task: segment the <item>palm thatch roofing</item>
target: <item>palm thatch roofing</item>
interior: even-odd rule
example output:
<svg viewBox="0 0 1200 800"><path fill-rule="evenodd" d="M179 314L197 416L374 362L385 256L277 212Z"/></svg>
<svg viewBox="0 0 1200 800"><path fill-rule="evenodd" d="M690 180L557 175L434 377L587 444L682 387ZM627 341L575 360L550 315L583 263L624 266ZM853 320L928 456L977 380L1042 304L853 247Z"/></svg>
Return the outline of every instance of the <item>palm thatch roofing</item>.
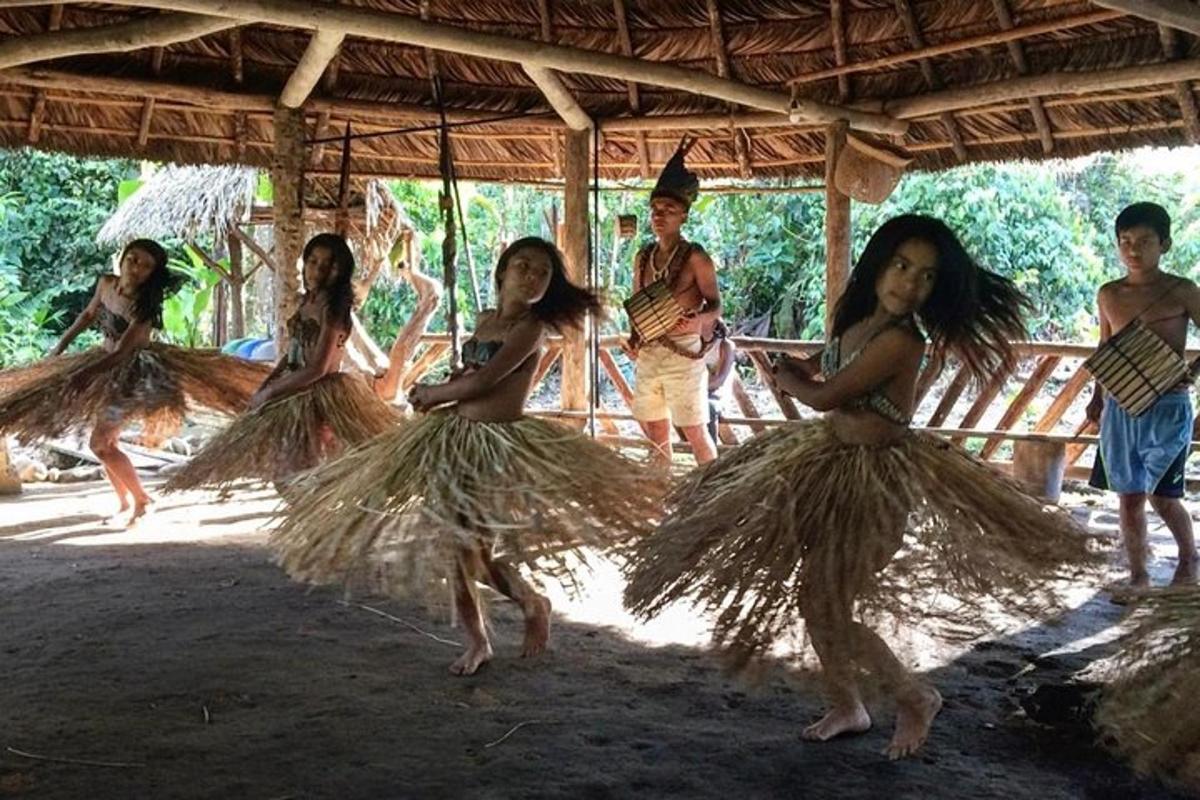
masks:
<svg viewBox="0 0 1200 800"><path fill-rule="evenodd" d="M487 180L555 180L563 177L565 125L528 69L555 65L560 85L600 127L600 174L611 179L652 178L686 131L700 138L688 161L705 178L802 179L824 172L825 120L806 113L813 103L876 113L909 123L899 142L915 153L917 169L939 169L974 161L1066 157L1102 150L1200 141L1196 91L1200 74L1200 6L1196 0L1097 0L582 0L341 0L336 5L284 0L240 0L206 5L198 0L124 0L116 4L0 2L0 47L32 47L36 36L210 12L238 18L216 32L162 46L122 52L84 52L48 61L27 54L0 54L0 144L188 163L270 165L273 108L321 24L335 13L378 14L346 35L304 104L310 140L310 165L306 180L336 181L341 147L335 140L347 121L356 136L431 125L440 119L432 77L438 77L447 118L455 122L519 115L512 119L455 128L452 137L459 176ZM359 176L436 176L439 154L437 132L425 130L357 139L352 146L352 171ZM649 74L665 64L702 76L722 76L746 89L747 102L737 102ZM640 59L647 71L618 77L611 67L586 68L589 54ZM469 55L447 49L446 30L488 39ZM423 28L405 42L385 39L384 18ZM790 95L802 103L795 121L773 103ZM568 47L582 68L561 68ZM1133 6L1151 10L1136 17L1112 9ZM1166 18L1183 31L1156 23Z"/></svg>
<svg viewBox="0 0 1200 800"><path fill-rule="evenodd" d="M158 170L122 203L97 234L97 241L103 244L122 244L136 238L181 238L190 241L204 235L223 241L238 226L274 223L270 206L256 200L260 169L236 166L169 166ZM410 218L383 181L372 180L365 183L365 192L352 191L347 199L348 234L353 242L371 243L378 239L385 253L402 230L414 230ZM312 231L333 229L338 208L310 185L304 208L306 227Z"/></svg>

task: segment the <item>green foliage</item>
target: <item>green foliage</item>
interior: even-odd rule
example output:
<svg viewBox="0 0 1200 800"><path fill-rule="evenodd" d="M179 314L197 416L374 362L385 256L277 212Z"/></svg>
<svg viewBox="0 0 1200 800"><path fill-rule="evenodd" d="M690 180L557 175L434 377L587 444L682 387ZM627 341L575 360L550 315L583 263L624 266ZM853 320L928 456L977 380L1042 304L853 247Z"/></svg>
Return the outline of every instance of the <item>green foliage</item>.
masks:
<svg viewBox="0 0 1200 800"><path fill-rule="evenodd" d="M165 299L163 306L163 336L166 341L183 346L193 347L205 344L207 338L202 332L202 325L207 311L212 303L215 288L221 277L213 270L208 268L203 260L189 247L184 247L190 261L172 259L169 263L170 268L188 276L189 280L173 295ZM228 268L227 258L220 263Z"/></svg>

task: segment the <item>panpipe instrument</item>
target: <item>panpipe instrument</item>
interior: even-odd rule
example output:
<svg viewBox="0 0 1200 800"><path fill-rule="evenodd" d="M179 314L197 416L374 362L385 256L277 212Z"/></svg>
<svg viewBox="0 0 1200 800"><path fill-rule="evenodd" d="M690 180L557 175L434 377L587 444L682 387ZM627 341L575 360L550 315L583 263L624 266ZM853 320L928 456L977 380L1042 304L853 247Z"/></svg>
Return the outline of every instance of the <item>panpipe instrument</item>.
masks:
<svg viewBox="0 0 1200 800"><path fill-rule="evenodd" d="M1135 319L1103 343L1083 365L1124 410L1134 417L1139 416L1151 407L1162 395L1174 389L1189 378L1189 368L1186 360L1159 336L1140 321Z"/></svg>
<svg viewBox="0 0 1200 800"><path fill-rule="evenodd" d="M624 304L633 332L641 342L647 343L657 340L671 331L686 314L671 292L666 279L652 282L630 297Z"/></svg>

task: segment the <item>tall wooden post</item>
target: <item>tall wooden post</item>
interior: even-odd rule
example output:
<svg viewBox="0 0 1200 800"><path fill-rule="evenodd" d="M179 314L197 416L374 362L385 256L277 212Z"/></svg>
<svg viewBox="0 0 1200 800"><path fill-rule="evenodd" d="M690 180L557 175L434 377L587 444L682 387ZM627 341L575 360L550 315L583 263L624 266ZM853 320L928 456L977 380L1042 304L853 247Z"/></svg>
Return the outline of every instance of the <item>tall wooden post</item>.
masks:
<svg viewBox="0 0 1200 800"><path fill-rule="evenodd" d="M228 246L230 265L229 305L230 311L229 335L231 339L240 339L245 337L245 320L243 290L245 281L244 264L244 255L241 240L231 232L228 236Z"/></svg>
<svg viewBox="0 0 1200 800"><path fill-rule="evenodd" d="M573 283L584 286L588 284L588 200L591 130L567 130L565 145L565 178L562 246L569 278ZM584 411L588 408L589 392L587 331L569 329L564 332L562 363L561 406L563 410Z"/></svg>
<svg viewBox="0 0 1200 800"><path fill-rule="evenodd" d="M837 190L834 177L838 157L845 146L848 127L845 122L836 122L826 127L826 150L825 186L826 214L825 222L826 244L826 334L831 330L835 306L846 286L850 269L851 221L851 199Z"/></svg>
<svg viewBox="0 0 1200 800"><path fill-rule="evenodd" d="M287 321L298 308L301 285L298 262L303 248L302 191L302 171L304 164L304 113L299 109L277 107L274 113L274 148L271 169L274 197L273 202L275 247L278 270L275 276L275 340L279 352L283 354L288 344L286 326Z"/></svg>

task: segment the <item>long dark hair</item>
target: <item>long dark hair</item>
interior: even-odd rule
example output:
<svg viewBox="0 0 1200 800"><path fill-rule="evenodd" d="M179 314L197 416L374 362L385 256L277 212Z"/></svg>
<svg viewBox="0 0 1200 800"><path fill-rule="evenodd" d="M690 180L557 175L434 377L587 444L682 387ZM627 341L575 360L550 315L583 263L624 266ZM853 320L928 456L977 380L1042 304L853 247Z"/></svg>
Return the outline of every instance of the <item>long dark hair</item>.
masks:
<svg viewBox="0 0 1200 800"><path fill-rule="evenodd" d="M927 242L937 250L937 271L933 290L916 315L931 340L935 355L940 356L949 351L958 357L974 378L981 380L1014 366L1016 358L1013 342L1024 337L1026 316L1031 308L1030 302L1011 280L982 268L972 259L951 229L938 219L920 215L902 215L885 222L873 234L859 258L835 311L832 334L838 337L856 323L874 313L877 304L876 285L878 277L904 242L915 239Z"/></svg>
<svg viewBox="0 0 1200 800"><path fill-rule="evenodd" d="M354 298L352 278L355 268L355 260L348 244L342 236L332 233L321 233L311 238L304 247L302 257L306 262L313 250L319 247L327 248L332 252L336 273L333 283L326 288L330 315L341 323L348 329L351 325L351 314ZM309 297L312 290L305 284L305 300Z"/></svg>
<svg viewBox="0 0 1200 800"><path fill-rule="evenodd" d="M153 327L159 329L163 328L162 309L165 298L178 290L186 280L184 276L173 273L167 267L168 256L166 250L156 241L149 239L137 239L126 244L121 253L122 262L130 250L140 250L150 256L154 264L152 272L137 288L137 293L131 308L133 320L139 322L147 322Z"/></svg>
<svg viewBox="0 0 1200 800"><path fill-rule="evenodd" d="M546 254L551 266L550 282L544 295L539 301L531 306L531 312L535 318L561 332L563 327L581 328L589 311L598 315L603 312L603 303L595 293L571 283L567 278L563 255L553 244L539 237L530 236L519 239L508 246L500 256L495 269L495 278L498 294L509 261L516 252L527 247L540 249Z"/></svg>

